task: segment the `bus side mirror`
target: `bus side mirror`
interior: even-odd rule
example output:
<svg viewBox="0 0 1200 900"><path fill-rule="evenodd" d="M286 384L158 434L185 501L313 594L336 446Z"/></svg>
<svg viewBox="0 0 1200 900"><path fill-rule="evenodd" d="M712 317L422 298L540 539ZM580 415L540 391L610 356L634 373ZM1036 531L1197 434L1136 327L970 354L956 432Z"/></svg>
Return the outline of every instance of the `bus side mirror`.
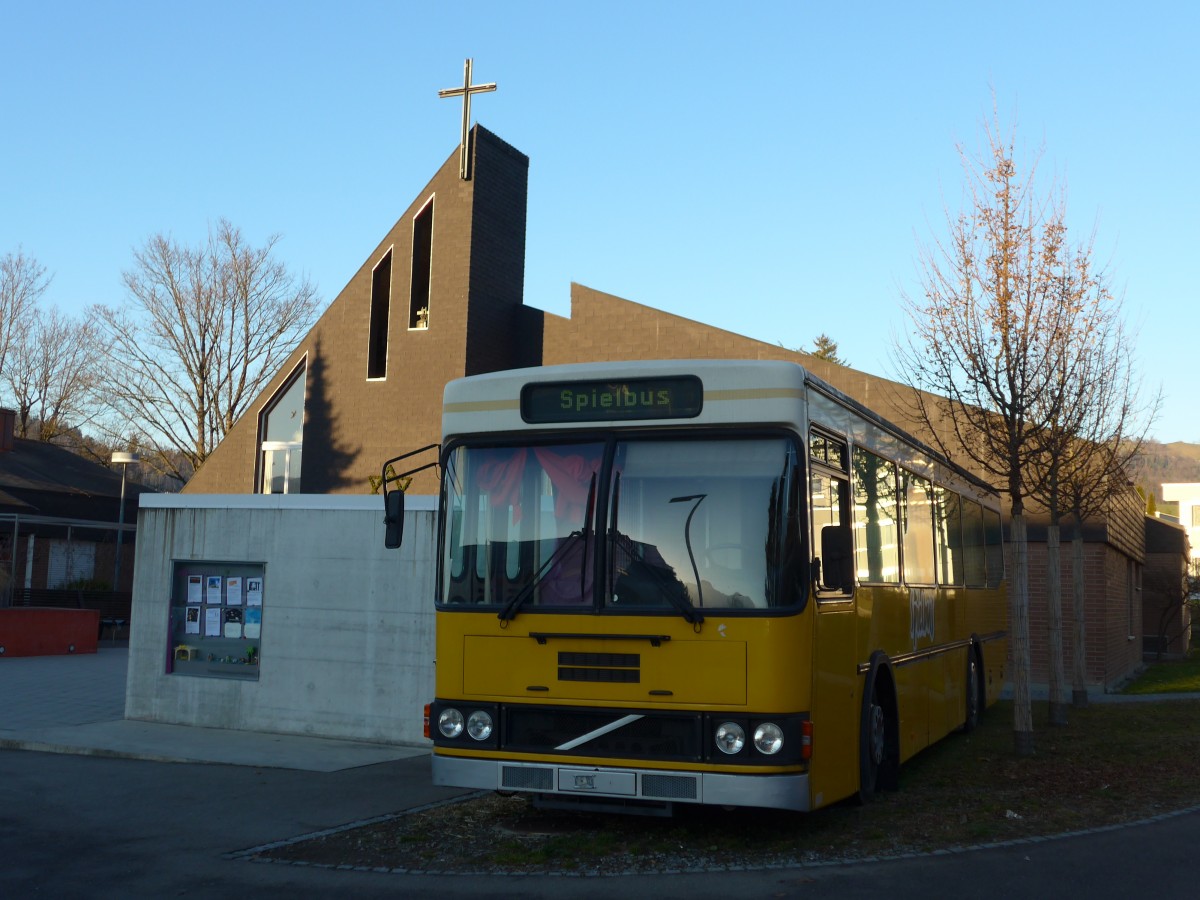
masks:
<svg viewBox="0 0 1200 900"><path fill-rule="evenodd" d="M828 525L821 529L821 587L825 590L846 593L851 593L853 586L853 554L851 528L843 525Z"/></svg>
<svg viewBox="0 0 1200 900"><path fill-rule="evenodd" d="M405 500L404 490L395 489L385 495L385 549L396 549L401 546L403 535Z"/></svg>

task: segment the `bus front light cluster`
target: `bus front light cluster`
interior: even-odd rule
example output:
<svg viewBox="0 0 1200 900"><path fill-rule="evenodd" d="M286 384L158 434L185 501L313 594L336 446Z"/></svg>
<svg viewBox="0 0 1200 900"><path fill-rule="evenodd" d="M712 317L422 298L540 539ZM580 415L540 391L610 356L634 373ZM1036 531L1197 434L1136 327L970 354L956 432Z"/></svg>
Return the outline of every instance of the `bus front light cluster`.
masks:
<svg viewBox="0 0 1200 900"><path fill-rule="evenodd" d="M477 744L495 744L497 708L461 707L450 705L435 704L431 717L436 723L436 737L444 741L457 741L469 739Z"/></svg>
<svg viewBox="0 0 1200 900"><path fill-rule="evenodd" d="M745 743L745 731L739 724L732 722L725 722L718 726L715 733L715 740L717 748L723 753L729 755L735 755L741 751Z"/></svg>
<svg viewBox="0 0 1200 900"><path fill-rule="evenodd" d="M442 711L438 719L438 730L444 737L452 739L457 738L462 732L464 728L464 719L462 714L459 710L452 708L447 708Z"/></svg>
<svg viewBox="0 0 1200 900"><path fill-rule="evenodd" d="M784 744L784 734L782 728L772 722L766 722L756 725L753 736L753 746L760 754L772 756L780 752ZM746 744L746 733L744 728L736 722L724 722L717 727L715 734L716 747L725 755L737 755Z"/></svg>
<svg viewBox="0 0 1200 900"><path fill-rule="evenodd" d="M494 727L493 720L490 714L483 710L476 710L468 717L466 729L471 738L477 741L486 741L491 735Z"/></svg>
<svg viewBox="0 0 1200 900"><path fill-rule="evenodd" d="M714 762L725 760L732 763L784 766L799 764L811 758L811 726L806 714L761 715L725 719L715 715L707 718L710 745L709 758Z"/></svg>
<svg viewBox="0 0 1200 900"><path fill-rule="evenodd" d="M766 722L761 724L755 729L753 741L756 749L765 755L775 755L783 748L784 742L783 730L773 722Z"/></svg>

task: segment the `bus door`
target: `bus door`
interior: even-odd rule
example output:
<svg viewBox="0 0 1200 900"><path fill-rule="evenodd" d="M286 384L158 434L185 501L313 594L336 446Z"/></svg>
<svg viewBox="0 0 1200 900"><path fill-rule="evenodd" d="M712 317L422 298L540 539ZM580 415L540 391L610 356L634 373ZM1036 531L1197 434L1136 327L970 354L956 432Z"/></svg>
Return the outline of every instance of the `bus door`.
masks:
<svg viewBox="0 0 1200 900"><path fill-rule="evenodd" d="M857 748L860 706L856 648L856 622L847 445L844 439L814 429L810 435L809 515L812 540L811 594L815 608L812 708L814 739L811 782L812 802L820 806L823 797L845 796L857 790L857 766L846 764L850 748Z"/></svg>

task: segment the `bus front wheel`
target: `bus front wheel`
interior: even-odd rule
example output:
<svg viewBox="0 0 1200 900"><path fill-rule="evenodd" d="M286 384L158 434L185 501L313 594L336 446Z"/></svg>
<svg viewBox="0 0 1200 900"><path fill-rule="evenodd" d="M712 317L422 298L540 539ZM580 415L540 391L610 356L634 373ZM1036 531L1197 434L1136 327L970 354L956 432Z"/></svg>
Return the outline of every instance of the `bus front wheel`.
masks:
<svg viewBox="0 0 1200 900"><path fill-rule="evenodd" d="M891 717L893 707L888 701L892 698L878 676L880 670L877 666L869 675L865 686L862 716L860 727L860 783L858 795L859 801L864 803L870 801L880 788L895 788L897 779L894 730L896 726Z"/></svg>

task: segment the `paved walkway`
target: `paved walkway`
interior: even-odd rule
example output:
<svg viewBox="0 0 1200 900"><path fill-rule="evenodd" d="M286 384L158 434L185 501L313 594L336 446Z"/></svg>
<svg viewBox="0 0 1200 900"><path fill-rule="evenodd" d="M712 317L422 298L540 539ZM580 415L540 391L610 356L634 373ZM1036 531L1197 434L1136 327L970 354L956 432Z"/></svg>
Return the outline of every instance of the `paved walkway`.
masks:
<svg viewBox="0 0 1200 900"><path fill-rule="evenodd" d="M428 754L428 749L299 736L156 723L124 719L128 648L102 646L96 654L0 658L0 749L19 749L176 762L203 762L328 772Z"/></svg>
<svg viewBox="0 0 1200 900"><path fill-rule="evenodd" d="M820 864L604 878L571 876L407 875L355 868L248 864L247 851L298 836L350 827L464 793L430 784L428 750L123 720L128 650L107 647L92 655L0 659L0 748L46 750L75 755L8 754L0 798L9 826L0 836L0 895L106 898L177 896L225 898L237 893L302 900L351 895L364 898L408 896L590 900L613 897L694 900L704 897L788 897L829 900L888 895L899 900L937 895L987 898L1073 896L1126 898L1152 883L1158 897L1194 897L1194 873L1179 864L1193 848L1199 813L1169 814L1135 828L1103 829L1051 841L1025 840L970 852L913 856L871 864ZM124 765L105 757L229 764L233 767ZM1096 701L1132 699L1105 694Z"/></svg>

